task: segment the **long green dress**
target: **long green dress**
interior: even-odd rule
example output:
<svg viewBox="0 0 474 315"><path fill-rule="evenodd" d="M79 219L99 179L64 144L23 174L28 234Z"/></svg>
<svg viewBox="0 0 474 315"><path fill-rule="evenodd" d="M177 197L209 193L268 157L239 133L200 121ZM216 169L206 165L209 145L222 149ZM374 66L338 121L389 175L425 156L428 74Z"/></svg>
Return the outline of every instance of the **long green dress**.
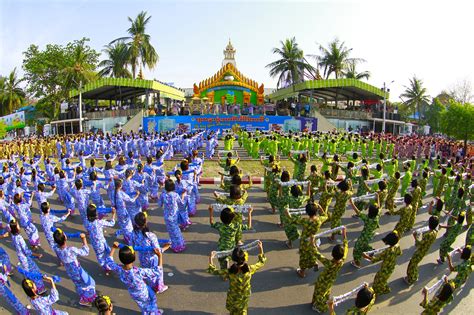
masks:
<svg viewBox="0 0 474 315"><path fill-rule="evenodd" d="M359 197L364 195L370 192L370 188L365 182L366 179L362 176L359 176L358 179L358 187L356 193L356 197ZM365 209L366 207L366 202L364 201L357 201L355 204L358 209Z"/></svg>
<svg viewBox="0 0 474 315"><path fill-rule="evenodd" d="M208 268L208 272L214 275L218 275L229 279L229 288L227 293L226 308L230 313L232 315L243 315L247 314L248 303L251 293L251 279L253 274L262 267L263 267L266 261L266 257L263 255L259 255L257 264L249 265L249 272L245 273L239 272L235 273L230 273L228 269L222 269L218 270L214 265L210 264Z"/></svg>
<svg viewBox="0 0 474 315"><path fill-rule="evenodd" d="M376 229L379 228L379 215L374 218L369 218L365 213L359 212L358 216L364 223L364 227L361 233L354 246L353 253L353 258L355 262L359 265L362 259L363 252L370 251L374 249L368 244L374 239Z"/></svg>
<svg viewBox="0 0 474 315"><path fill-rule="evenodd" d="M435 241L437 236L437 230L431 230L425 233L424 233L421 240L416 239L415 242L416 249L409 263L407 270L407 281L410 285L414 283L418 280L418 265L422 260L427 253L430 248Z"/></svg>
<svg viewBox="0 0 474 315"><path fill-rule="evenodd" d="M386 249L381 253L373 258L372 261L374 263L379 261L383 261L379 270L376 274L374 278L373 288L375 293L380 296L380 295L390 293L390 289L388 285L388 280L393 272L395 268L396 262L397 257L402 254L399 244L393 246Z"/></svg>
<svg viewBox="0 0 474 315"><path fill-rule="evenodd" d="M270 203L273 208L277 208L278 202L279 196L278 198L279 190L279 185L277 181L275 180L280 177L280 173L271 172L267 175L269 176L270 184L268 190L268 198Z"/></svg>
<svg viewBox="0 0 474 315"><path fill-rule="evenodd" d="M313 241L314 234L317 234L322 224L327 220L327 216L316 216L312 219L307 217L297 217L291 218L292 222L297 225L301 225L302 229L300 241L299 254L299 268L304 270L311 268L317 265L316 247Z"/></svg>
<svg viewBox="0 0 474 315"><path fill-rule="evenodd" d="M453 227L449 228L446 236L443 240L440 245L439 254L441 262L442 261L444 261L449 252L453 250L454 249L450 247L455 241L457 237L462 231L462 224L460 224L456 222L456 223Z"/></svg>
<svg viewBox="0 0 474 315"><path fill-rule="evenodd" d="M338 261L330 260L326 258L316 249L316 256L319 261L324 265L324 270L320 274L317 280L316 280L313 294L312 303L313 307L317 309L321 312L327 311L328 307L327 303L331 293L331 289L333 284L336 279L339 272L342 267L347 256L348 250L348 244L347 239L344 239L343 244L344 250L344 254L342 259Z"/></svg>
<svg viewBox="0 0 474 315"><path fill-rule="evenodd" d="M333 228L337 227L341 225L341 219L344 214L346 207L347 201L351 198L352 194L352 192L348 190L343 192L341 191L336 192L335 197L336 200L334 209L332 214L331 223L331 228Z"/></svg>
<svg viewBox="0 0 474 315"><path fill-rule="evenodd" d="M283 222L286 235L289 241L293 241L297 240L300 236L298 229L296 224L292 222L292 220L285 215L283 216L285 217ZM288 208L293 209L297 209L303 207L308 201L309 197L304 195L302 196L295 197L290 194L288 197Z"/></svg>
<svg viewBox="0 0 474 315"><path fill-rule="evenodd" d="M388 182L387 187L388 185L388 191L387 198L385 204L386 209L388 210L390 214L393 214L395 207L394 199L400 185L400 179L394 178L396 177L391 177Z"/></svg>
<svg viewBox="0 0 474 315"><path fill-rule="evenodd" d="M243 225L243 226L238 223L233 221L228 226L220 222L216 222L210 225L218 231L220 236L218 242L218 250L221 251L230 250L234 249L237 244L236 241L236 236L239 230L248 229L248 225ZM227 263L230 257L228 256L226 257L219 258L219 261L221 269L227 269Z"/></svg>
<svg viewBox="0 0 474 315"><path fill-rule="evenodd" d="M321 196L319 202L325 213L329 212L328 211L328 208L332 200L333 193L334 187L326 185L327 181L328 180L324 180L322 185L320 187Z"/></svg>
<svg viewBox="0 0 474 315"><path fill-rule="evenodd" d="M226 196L220 196L216 198L216 202L232 206L233 205L241 205L245 204L247 197L248 199L248 194L245 190L240 199L231 199L230 197ZM237 212L234 214L236 214L233 221L237 223L239 228L237 232L235 238L237 244L242 239L242 235L243 217L241 212Z"/></svg>
<svg viewBox="0 0 474 315"><path fill-rule="evenodd" d="M401 215L399 221L395 227L394 230L398 231L399 235L402 236L410 227L410 220L412 216L413 209L411 205L408 205L403 207L398 210L393 212L393 214L397 215Z"/></svg>
<svg viewBox="0 0 474 315"><path fill-rule="evenodd" d="M420 314L425 315L435 315L439 314L442 309L453 300L453 296L452 296L445 301L443 301L439 300L436 296L429 302L428 303L428 298L426 295L426 297L420 305L424 308L424 311Z"/></svg>

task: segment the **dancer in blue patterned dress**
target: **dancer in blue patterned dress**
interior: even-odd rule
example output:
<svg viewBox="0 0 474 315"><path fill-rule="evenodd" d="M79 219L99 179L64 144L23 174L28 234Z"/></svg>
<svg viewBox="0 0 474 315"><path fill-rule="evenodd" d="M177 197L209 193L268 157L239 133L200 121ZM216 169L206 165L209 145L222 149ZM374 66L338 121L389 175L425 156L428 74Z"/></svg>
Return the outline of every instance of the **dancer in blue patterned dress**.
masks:
<svg viewBox="0 0 474 315"><path fill-rule="evenodd" d="M37 288L34 282L28 279L23 279L22 283L22 287L27 296L28 296L31 303L38 314L43 315L67 315L67 312L53 309L51 306L59 300L59 294L52 278L46 276L44 277L45 281L51 283L51 288L50 295L45 295L41 296L38 292Z"/></svg>
<svg viewBox="0 0 474 315"><path fill-rule="evenodd" d="M57 255L57 247L54 241L52 228L53 228L55 223L62 222L67 219L67 217L71 214L71 210L66 210L68 211L64 216L60 217L50 214L50 204L46 201L41 204L40 208L42 213L40 217L41 223L44 231L45 237L50 246Z"/></svg>
<svg viewBox="0 0 474 315"><path fill-rule="evenodd" d="M118 224L120 228L122 234L126 243L130 244L131 239L131 235L133 231L133 226L130 215L127 210L128 204L135 202L138 197L140 193L138 191L134 198L132 198L122 190L122 180L118 179L114 181L114 187L115 187L112 204L115 206L117 212L118 220Z"/></svg>
<svg viewBox="0 0 474 315"><path fill-rule="evenodd" d="M154 250L144 251L140 251L139 256L140 264L142 268L151 268L160 272L156 275L160 276L154 282L158 286L153 287L154 291L161 293L167 290L168 286L164 285L163 274L163 270L161 266L163 265L163 252L170 247L170 244L165 244L163 248L161 247L155 234L149 231L147 224L147 215L144 213L138 213L135 217L134 233L132 235L132 242L133 246L150 247Z"/></svg>
<svg viewBox="0 0 474 315"><path fill-rule="evenodd" d="M119 251L119 258L123 265L120 266L114 262L113 257L114 252L120 245L116 242L113 246L110 255L107 259L107 263L111 270L117 273L122 283L126 286L131 297L137 304L143 314L150 315L161 315L162 311L158 309L156 295L152 288L154 286L153 281L157 279L157 271L149 268L138 268L133 265L135 258L135 253L132 247L126 246L122 247Z"/></svg>
<svg viewBox="0 0 474 315"><path fill-rule="evenodd" d="M21 267L25 270L29 272L35 272L40 273L40 269L33 260L33 257L41 258L43 256L37 253L33 253L27 246L20 232L20 226L16 220L12 220L10 223L10 229L12 240L13 245L16 251ZM42 293L46 291L44 283L42 279L36 279L35 283L38 289L38 291Z"/></svg>
<svg viewBox="0 0 474 315"><path fill-rule="evenodd" d="M174 174L176 178L175 186L175 190L178 195L183 199L183 203L178 212L178 223L181 229L184 230L192 223L189 218L188 208L192 202L190 190L194 189L192 185L190 186L187 181L182 180L182 174L181 170L176 170Z"/></svg>
<svg viewBox="0 0 474 315"><path fill-rule="evenodd" d="M173 180L169 179L165 181L165 191L162 192L158 201L158 206L164 208L164 219L166 226L168 232L171 240L171 249L175 252L182 252L185 248L185 242L178 224L178 212L181 207L184 207L183 202L181 198L175 191L175 185Z"/></svg>
<svg viewBox="0 0 474 315"><path fill-rule="evenodd" d="M40 246L40 241L37 228L33 223L31 211L30 211L32 200L34 198L30 198L29 203L25 202L21 194L15 194L13 199L13 203L12 207L17 213L20 224L25 230L28 237L29 242L33 249L35 249ZM31 197L33 197L34 191L33 194Z"/></svg>
<svg viewBox="0 0 474 315"><path fill-rule="evenodd" d="M122 183L122 188L125 193L130 196L134 195L139 190L141 196L143 192L143 188L144 184L135 181L132 178L134 171L128 168L125 173L125 177ZM127 202L127 210L131 219L133 219L137 213L141 212L141 207L138 201L138 195L134 202Z"/></svg>
<svg viewBox="0 0 474 315"><path fill-rule="evenodd" d="M88 227L90 241L93 248L96 254L97 259L99 263L105 271L107 276L110 270L106 264L106 259L110 252L110 248L107 243L104 237L104 227L113 227L115 224L116 211L115 208L112 208L112 219L109 221L103 219L99 219L97 208L95 204L90 204L87 209L87 217L89 222Z"/></svg>
<svg viewBox="0 0 474 315"><path fill-rule="evenodd" d="M80 234L83 244L82 248L71 247L67 246L67 237L60 229L56 229L53 235L55 241L58 247L58 255L66 270L66 272L74 284L76 289L76 293L80 296L79 304L85 306L90 306L96 297L95 284L94 280L81 266L76 256L88 256L89 252L89 248L87 245L86 235L82 233Z"/></svg>
<svg viewBox="0 0 474 315"><path fill-rule="evenodd" d="M3 265L0 274L0 297L10 305L16 312L16 314L21 315L29 315L30 313L29 311L13 293L9 288L9 282Z"/></svg>

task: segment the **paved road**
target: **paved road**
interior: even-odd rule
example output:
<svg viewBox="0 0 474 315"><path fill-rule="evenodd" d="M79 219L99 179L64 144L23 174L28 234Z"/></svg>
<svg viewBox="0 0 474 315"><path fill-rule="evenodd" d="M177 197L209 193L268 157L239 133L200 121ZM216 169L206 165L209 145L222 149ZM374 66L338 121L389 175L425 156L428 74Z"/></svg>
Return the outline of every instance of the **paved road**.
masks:
<svg viewBox="0 0 474 315"><path fill-rule="evenodd" d="M215 249L218 235L209 225L207 205L213 202L211 195L216 186L203 186L201 203L198 208L198 214L193 219L194 225L184 234L187 241L187 251L177 254L167 251L164 262L165 282L171 287L168 291L158 296L159 307L169 314L226 314L225 301L228 284L219 278L205 273L208 252ZM298 261L297 248L288 250L283 243L285 236L283 230L277 227L278 217L269 213L261 187L253 187L250 192L248 202L254 205L254 225L256 233L243 234L245 242L260 238L263 242L268 260L266 266L254 276L249 309L249 314L314 314L310 307L313 285L318 273L310 271L305 279L298 278L295 272ZM419 314L423 309L418 305L421 300L421 288L434 279L438 279L447 272L447 265L436 265L437 251L441 238L437 240L429 254L421 263L419 284L408 288L403 281L408 262L414 250L414 239L409 235L400 240L403 254L399 259L397 268L390 279L392 293L378 299L373 309L372 314ZM352 247L362 227L361 222L351 217L352 211L348 208L342 222L347 226L350 249L348 258L333 288L333 293L337 295L347 292L364 281L372 282L375 273L380 265L369 265L365 261L362 269L356 270L348 263L352 257ZM118 314L138 314L138 308L116 276L105 276L97 264L95 255L91 247L90 256L80 259L81 264L95 279L99 293L110 295L114 304L114 312ZM71 314L92 314L96 309L79 307L73 285L62 268L58 268L46 241L42 237L42 243L45 248L45 255L38 263L42 271L61 276L62 280L58 285L60 300L57 304L58 309L67 311ZM466 313L474 304L474 296L471 292L473 282L472 278L443 313L458 314ZM374 248L382 247L381 238L395 226L398 216L391 217L383 216L380 221L380 234L374 238ZM150 228L161 238L167 238L161 210L154 210L150 216L151 221ZM81 220L77 215L63 225L63 230L73 232L82 230ZM13 291L27 304L25 296L20 287L21 277L18 273L11 278ZM18 262L9 239L0 241L2 246L6 247L13 263ZM335 308L338 314L343 314L345 310L353 305L353 299ZM323 239L322 251L328 258L332 245ZM427 213L421 213L417 219L417 227L424 225L428 217ZM114 228L106 231L106 236L109 243L114 241ZM464 240L465 232L456 241L459 246ZM38 210L34 209L34 219L39 223ZM256 261L256 255L250 255L251 262ZM12 311L8 308L2 308L2 313ZM61 208L53 201L53 208ZM79 245L76 240L71 245ZM325 225L322 230L329 229ZM6 306L0 301L0 306Z"/></svg>

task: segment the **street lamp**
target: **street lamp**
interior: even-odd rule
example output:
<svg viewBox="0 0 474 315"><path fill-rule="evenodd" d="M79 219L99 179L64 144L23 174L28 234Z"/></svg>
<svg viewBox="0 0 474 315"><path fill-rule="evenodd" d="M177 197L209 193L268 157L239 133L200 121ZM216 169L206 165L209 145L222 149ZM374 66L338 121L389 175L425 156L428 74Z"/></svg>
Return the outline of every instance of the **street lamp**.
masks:
<svg viewBox="0 0 474 315"><path fill-rule="evenodd" d="M384 92L384 96L383 113L383 119L382 132L385 133L386 129L386 93L391 91L389 90L391 89L387 88L387 85L384 81L382 91ZM394 80L392 80L389 84L395 83L394 82Z"/></svg>
<svg viewBox="0 0 474 315"><path fill-rule="evenodd" d="M81 133L83 132L82 119L82 80L80 80L79 85L79 132Z"/></svg>

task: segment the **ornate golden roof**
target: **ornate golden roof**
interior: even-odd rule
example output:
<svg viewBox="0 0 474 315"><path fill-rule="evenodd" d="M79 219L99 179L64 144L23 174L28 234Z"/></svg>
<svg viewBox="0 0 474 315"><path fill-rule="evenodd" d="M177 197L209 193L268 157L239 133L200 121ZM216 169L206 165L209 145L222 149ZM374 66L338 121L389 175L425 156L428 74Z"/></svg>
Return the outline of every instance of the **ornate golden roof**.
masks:
<svg viewBox="0 0 474 315"><path fill-rule="evenodd" d="M238 86L246 88L263 95L264 89L263 83L259 86L257 82L246 77L231 63L227 63L215 74L213 76L202 81L198 85L194 84L194 95L199 96L203 91L214 87L221 86ZM234 80L230 81L223 80L225 76L233 76ZM233 48L229 41L229 45Z"/></svg>

